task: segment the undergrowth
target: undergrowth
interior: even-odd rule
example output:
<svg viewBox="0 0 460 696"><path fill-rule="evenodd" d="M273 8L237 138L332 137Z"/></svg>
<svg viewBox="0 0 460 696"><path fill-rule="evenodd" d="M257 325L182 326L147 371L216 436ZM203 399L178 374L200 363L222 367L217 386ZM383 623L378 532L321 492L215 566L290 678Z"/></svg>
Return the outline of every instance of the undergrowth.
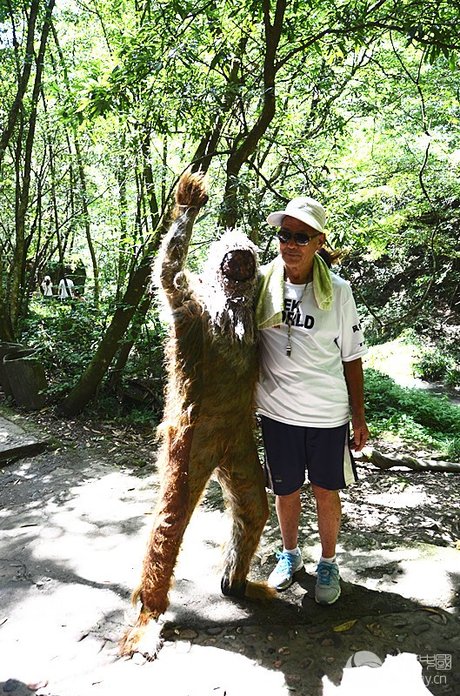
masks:
<svg viewBox="0 0 460 696"><path fill-rule="evenodd" d="M428 448L437 454L451 461L460 461L460 408L449 402L447 397L430 394L421 389L401 387L386 375L372 368L367 368L365 374L366 409L372 437L384 438L398 436L407 446Z"/></svg>

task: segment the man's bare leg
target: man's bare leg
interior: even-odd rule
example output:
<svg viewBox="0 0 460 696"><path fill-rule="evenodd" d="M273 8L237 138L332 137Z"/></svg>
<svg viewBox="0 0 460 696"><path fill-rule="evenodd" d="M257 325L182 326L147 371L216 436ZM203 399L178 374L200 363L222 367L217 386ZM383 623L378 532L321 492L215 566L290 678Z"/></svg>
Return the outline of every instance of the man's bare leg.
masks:
<svg viewBox="0 0 460 696"><path fill-rule="evenodd" d="M288 495L277 495L275 501L275 505L281 532L284 548L291 550L297 548L298 542L298 529L301 510L300 489Z"/></svg>
<svg viewBox="0 0 460 696"><path fill-rule="evenodd" d="M336 552L336 546L340 528L341 520L341 501L338 491L334 490L328 490L312 484L312 488L316 501L318 525L319 534L322 548L322 556L325 558L331 558L335 556Z"/></svg>

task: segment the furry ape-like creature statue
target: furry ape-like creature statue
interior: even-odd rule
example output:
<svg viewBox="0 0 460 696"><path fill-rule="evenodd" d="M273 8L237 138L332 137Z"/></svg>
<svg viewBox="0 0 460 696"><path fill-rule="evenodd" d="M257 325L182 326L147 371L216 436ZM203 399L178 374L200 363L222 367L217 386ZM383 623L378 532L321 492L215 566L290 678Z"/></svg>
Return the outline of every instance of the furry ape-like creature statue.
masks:
<svg viewBox="0 0 460 696"><path fill-rule="evenodd" d="M233 517L232 536L227 550L221 586L223 594L240 598L263 599L273 595L266 585L247 581L249 566L268 515L263 473L259 463L253 431L253 397L257 375L257 344L254 317L254 309L258 270L256 248L245 235L234 231L227 232L211 246L205 272L199 277L184 270L193 224L207 198L201 174L186 174L181 177L176 193L175 219L162 245L157 264L157 272L172 315L172 330L167 352L168 378L164 418L160 428L162 443L158 461L161 474L161 488L154 521L145 556L141 582L132 599L141 601L140 614L134 627L126 632L121 644L121 654L141 653L153 660L161 645L159 617L166 611L173 572L185 529L211 475L215 470Z"/></svg>

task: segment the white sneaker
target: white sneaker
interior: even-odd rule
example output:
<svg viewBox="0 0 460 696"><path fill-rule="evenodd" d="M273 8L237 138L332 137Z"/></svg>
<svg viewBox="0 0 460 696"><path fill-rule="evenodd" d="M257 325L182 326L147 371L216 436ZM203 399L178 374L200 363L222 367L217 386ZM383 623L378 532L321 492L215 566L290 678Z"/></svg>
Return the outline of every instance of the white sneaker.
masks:
<svg viewBox="0 0 460 696"><path fill-rule="evenodd" d="M277 553L278 562L268 579L267 584L271 587L279 591L286 589L292 584L294 574L303 567L303 563L301 555L299 553L293 554L286 552Z"/></svg>

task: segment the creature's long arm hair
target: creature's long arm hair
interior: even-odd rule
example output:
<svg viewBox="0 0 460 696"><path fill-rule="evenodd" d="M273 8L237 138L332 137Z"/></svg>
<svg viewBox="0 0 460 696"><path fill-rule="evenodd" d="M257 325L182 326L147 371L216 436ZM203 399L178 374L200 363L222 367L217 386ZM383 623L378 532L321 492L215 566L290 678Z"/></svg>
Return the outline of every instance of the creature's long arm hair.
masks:
<svg viewBox="0 0 460 696"><path fill-rule="evenodd" d="M171 308L175 309L182 304L187 288L187 283L185 277L182 273L185 263L194 222L201 208L208 201L202 174L187 172L181 176L175 194L176 203L173 213L173 222L163 242L155 267L154 273L158 276Z"/></svg>

